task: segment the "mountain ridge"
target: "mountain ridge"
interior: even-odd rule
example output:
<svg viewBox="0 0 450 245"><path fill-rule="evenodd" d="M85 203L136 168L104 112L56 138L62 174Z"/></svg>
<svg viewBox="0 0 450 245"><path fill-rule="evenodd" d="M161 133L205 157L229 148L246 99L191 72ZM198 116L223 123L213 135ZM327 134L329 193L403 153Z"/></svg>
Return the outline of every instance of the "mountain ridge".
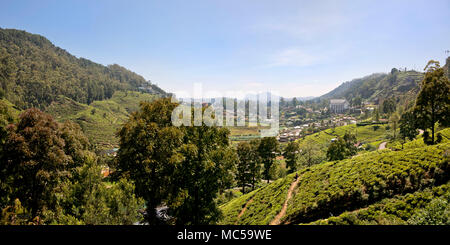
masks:
<svg viewBox="0 0 450 245"><path fill-rule="evenodd" d="M420 84L423 78L423 73L412 70L407 71L403 71L393 68L390 73L376 73L349 81L343 83L331 91L319 97L321 99L339 99L344 98L348 100L358 96L365 100L377 103L385 99L392 97L396 97L400 98L413 95L414 96L418 93Z"/></svg>
<svg viewBox="0 0 450 245"><path fill-rule="evenodd" d="M89 104L94 101L109 99L117 91L141 91L153 94L168 95L165 91L136 73L116 64L105 66L84 58L78 58L65 50L56 46L44 36L20 30L0 28L0 77L1 87L7 99L22 109L33 107L45 108L62 95L81 103Z"/></svg>

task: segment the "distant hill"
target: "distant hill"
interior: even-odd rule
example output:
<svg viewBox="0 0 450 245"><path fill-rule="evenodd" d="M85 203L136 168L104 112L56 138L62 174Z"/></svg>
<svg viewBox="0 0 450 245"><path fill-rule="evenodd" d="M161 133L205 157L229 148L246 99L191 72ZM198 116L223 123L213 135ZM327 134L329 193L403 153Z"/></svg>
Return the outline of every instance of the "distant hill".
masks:
<svg viewBox="0 0 450 245"><path fill-rule="evenodd" d="M66 51L54 45L48 40L42 36L18 30L0 28L0 91L7 99L20 108L37 107L43 109L58 99L61 95L80 103L89 104L95 101L99 101L111 98L116 91L142 91L153 94L167 94L162 89L146 80L141 76L116 64L107 66L102 65L83 58L77 58Z"/></svg>
<svg viewBox="0 0 450 245"><path fill-rule="evenodd" d="M304 101L311 100L315 98L314 96L308 96L306 97L295 97L298 101ZM292 101L294 97L293 98L284 98L286 102L288 102Z"/></svg>
<svg viewBox="0 0 450 245"><path fill-rule="evenodd" d="M350 81L345 82L333 90L326 94L321 96L320 99L331 99L344 98L348 99L359 96L368 101L376 102L392 97L404 97L412 94L415 95L419 90L419 85L423 78L423 73L411 70L409 71L400 71L396 69L392 69L391 73L387 74L383 73L377 73Z"/></svg>

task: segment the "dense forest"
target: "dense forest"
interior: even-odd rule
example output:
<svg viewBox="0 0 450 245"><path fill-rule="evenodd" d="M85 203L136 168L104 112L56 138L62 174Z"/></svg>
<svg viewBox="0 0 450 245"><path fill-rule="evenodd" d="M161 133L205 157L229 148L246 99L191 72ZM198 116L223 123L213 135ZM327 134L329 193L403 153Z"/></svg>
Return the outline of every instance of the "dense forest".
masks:
<svg viewBox="0 0 450 245"><path fill-rule="evenodd" d="M5 97L21 109L35 107L43 109L62 95L80 103L89 104L94 101L111 98L115 91L122 91L143 89L148 92L159 94L166 94L163 90L147 81L143 77L116 64L104 66L83 58L77 58L66 51L54 45L43 36L12 29L0 29L0 96Z"/></svg>

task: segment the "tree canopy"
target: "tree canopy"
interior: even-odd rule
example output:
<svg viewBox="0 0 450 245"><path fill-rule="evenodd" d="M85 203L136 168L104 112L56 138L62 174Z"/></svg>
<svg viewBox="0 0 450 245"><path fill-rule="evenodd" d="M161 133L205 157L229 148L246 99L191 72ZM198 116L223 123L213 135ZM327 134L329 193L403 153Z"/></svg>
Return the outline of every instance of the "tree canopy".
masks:
<svg viewBox="0 0 450 245"><path fill-rule="evenodd" d="M155 208L161 205L167 205L172 218L169 222L177 224L201 224L214 223L220 215L215 199L219 191L229 187L231 170L236 163L237 159L233 152L229 150L228 129L203 125L191 127L176 127L172 125L171 120L172 110L179 104L171 102L169 98L163 98L150 103L142 102L140 112L135 112L118 134L120 138L120 148L117 159L117 167L122 176L131 178L136 184L136 194L146 201L147 222L154 224L161 222L157 217Z"/></svg>
<svg viewBox="0 0 450 245"><path fill-rule="evenodd" d="M72 122L58 123L49 115L42 112L37 109L28 109L21 114L16 123L7 125L6 135L0 145L1 152L0 159L0 189L1 195L0 206L4 211L1 218L3 223L36 224L131 224L139 220L139 215L137 211L143 203L133 196L134 184L126 180L106 184L103 179L97 157L90 149L90 144L78 125Z"/></svg>

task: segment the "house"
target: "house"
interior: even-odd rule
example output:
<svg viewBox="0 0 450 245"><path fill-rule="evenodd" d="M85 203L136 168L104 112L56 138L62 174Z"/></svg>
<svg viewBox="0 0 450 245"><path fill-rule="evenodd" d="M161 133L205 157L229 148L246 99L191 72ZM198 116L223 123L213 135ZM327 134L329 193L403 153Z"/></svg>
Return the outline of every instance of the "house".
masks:
<svg viewBox="0 0 450 245"><path fill-rule="evenodd" d="M347 110L349 106L347 101L344 99L331 99L330 102L330 109L331 113L334 113L338 114L342 113Z"/></svg>

